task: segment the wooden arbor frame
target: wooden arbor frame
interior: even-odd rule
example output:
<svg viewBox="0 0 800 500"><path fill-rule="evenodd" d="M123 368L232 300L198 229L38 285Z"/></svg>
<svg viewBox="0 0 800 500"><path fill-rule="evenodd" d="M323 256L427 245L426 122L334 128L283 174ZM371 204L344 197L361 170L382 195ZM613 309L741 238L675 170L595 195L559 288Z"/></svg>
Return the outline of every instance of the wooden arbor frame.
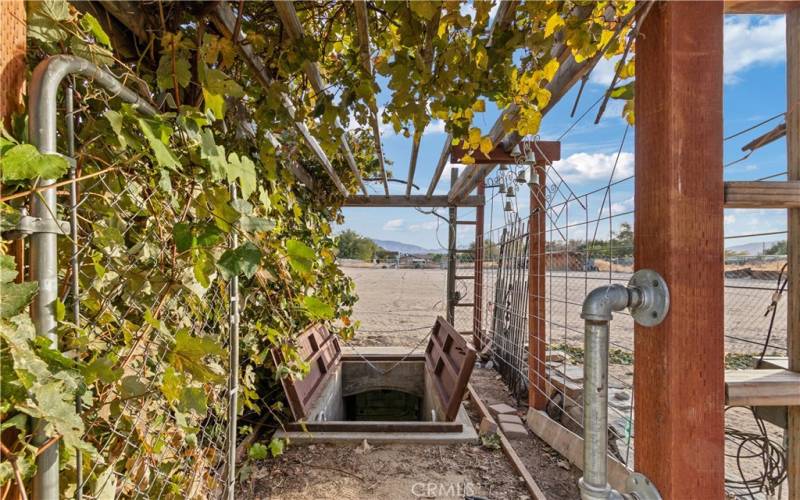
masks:
<svg viewBox="0 0 800 500"><path fill-rule="evenodd" d="M787 208L789 215L789 370L800 373L800 121L800 4L786 1L728 1L724 4L677 2L657 6L644 24L647 30L638 51L637 103L637 265L656 268L667 279L676 295L706 301L699 306L686 299L676 301L667 322L655 330L636 330L637 468L650 476L666 498L722 498L722 407L725 401L721 348L722 344L721 269L722 242L721 207ZM723 12L742 14L787 14L787 47L788 107L786 129L790 181L783 183L722 183L721 156L721 25ZM419 144L415 141L406 194L390 197L380 141L378 112L374 109L371 124L381 167L385 196L369 196L359 180L363 196L350 196L323 150L301 121L295 125L350 206L480 206L482 197L469 195L493 168L492 164L468 166L446 196L433 196L450 154L450 140L446 142L425 195L410 195ZM565 47L558 48L562 64L548 88L552 94L551 108L598 60L575 63ZM789 499L800 500L800 408L794 406L789 413ZM235 16L226 2L217 3L212 13L213 22L224 35L239 40L244 36L236 30ZM355 5L363 66L371 73L367 10L359 1ZM254 50L245 41L236 44L262 85L271 82ZM490 30L490 35L508 25L518 2L502 2ZM491 130L492 141L508 152L520 138L502 134L502 116ZM303 37L291 5L280 11L291 37ZM287 167L301 183L313 188L313 178L299 165L289 163ZM120 22L114 11L131 9L131 2L99 2ZM339 144L352 171L355 164L344 131ZM323 87L318 71L311 65L305 69L315 87ZM673 57L682 53L693 54L709 64L701 65ZM699 88L698 79L711 91L688 94L681 89ZM294 108L286 95L281 99L290 115ZM679 185L681 179L691 178L696 186ZM504 117L518 112L513 106L504 112ZM680 149L671 147L678 141L688 146ZM691 360L685 355L688 348L694 352ZM708 261L697 265L697 256ZM694 118L688 127L686 117ZM648 112L647 106L659 106Z"/></svg>

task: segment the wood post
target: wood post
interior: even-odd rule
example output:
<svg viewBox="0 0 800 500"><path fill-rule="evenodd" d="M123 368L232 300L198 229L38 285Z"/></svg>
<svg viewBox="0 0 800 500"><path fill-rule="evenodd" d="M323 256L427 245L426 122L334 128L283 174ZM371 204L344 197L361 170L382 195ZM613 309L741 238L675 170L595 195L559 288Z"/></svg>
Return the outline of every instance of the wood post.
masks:
<svg viewBox="0 0 800 500"><path fill-rule="evenodd" d="M483 343L482 318L483 309L483 302L482 298L483 286L484 244L484 205L476 206L475 230L474 275L473 286L474 290L473 305L473 344L478 353L482 349ZM485 183L483 180L478 184L477 191L479 197L484 198L485 194Z"/></svg>
<svg viewBox="0 0 800 500"><path fill-rule="evenodd" d="M790 181L800 181L800 6L786 13L786 43L787 103L786 126L788 177ZM789 369L800 373L800 208L790 208L788 212L787 240L788 265L787 269L788 283L788 299L787 310L788 327L787 332ZM800 500L800 406L791 406L788 411L788 444L787 455L789 500Z"/></svg>
<svg viewBox="0 0 800 500"><path fill-rule="evenodd" d="M25 53L26 49L26 14L25 5L22 0L5 0L0 3L0 22L2 26L0 33L0 117L3 121L4 126L9 127L11 114L20 111L23 106L22 96L24 92L26 73Z"/></svg>
<svg viewBox="0 0 800 500"><path fill-rule="evenodd" d="M528 336L528 356L529 406L537 410L545 410L548 399L546 391L545 356L546 348L546 327L545 322L546 306L545 302L546 290L545 278L546 274L546 202L545 190L546 186L546 171L544 167L538 166L532 171L531 175L538 175L539 184L530 189L530 205L529 232L530 238L528 276Z"/></svg>
<svg viewBox="0 0 800 500"><path fill-rule="evenodd" d="M635 264L637 269L650 268L661 274L670 288L671 306L665 321L656 327L635 326L635 468L655 484L664 499L722 499L724 495L724 331L722 112L723 72L723 2L667 2L654 5L642 26L637 44L636 93Z"/></svg>
<svg viewBox="0 0 800 500"><path fill-rule="evenodd" d="M448 227L448 261L446 295L446 319L451 325L455 326L455 292L455 278L457 270L457 209L454 205L449 208ZM451 185L454 185L458 177L458 169L454 167L451 170Z"/></svg>

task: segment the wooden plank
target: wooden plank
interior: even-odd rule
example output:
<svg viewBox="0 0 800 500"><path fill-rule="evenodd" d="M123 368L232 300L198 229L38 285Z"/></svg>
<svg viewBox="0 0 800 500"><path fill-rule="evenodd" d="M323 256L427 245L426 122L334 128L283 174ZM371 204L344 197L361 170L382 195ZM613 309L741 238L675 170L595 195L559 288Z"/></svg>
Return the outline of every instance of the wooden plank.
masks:
<svg viewBox="0 0 800 500"><path fill-rule="evenodd" d="M798 5L798 0L783 1L779 0L757 0L753 1L747 0L726 0L724 3L725 14L773 14L775 15L786 14Z"/></svg>
<svg viewBox="0 0 800 500"><path fill-rule="evenodd" d="M320 162L341 194L347 198L349 192L339 178L326 154L303 122L295 121L294 126L303 138L305 143ZM240 41L236 45L256 79L265 89L272 84L272 79L268 74L265 66L252 47L245 39L245 35L240 31L236 38ZM227 38L233 38L236 21L236 17L226 2L219 2L213 9L211 17L216 28ZM288 96L282 93L280 96L281 104L293 120L297 111Z"/></svg>
<svg viewBox="0 0 800 500"><path fill-rule="evenodd" d="M273 3L285 29L290 38L295 41L302 42L305 37L304 31L296 12L293 2L279 1L274 1ZM340 142L340 148L356 180L365 196L369 195L349 145L349 139L348 134L337 116L335 126L339 128L342 132L339 138ZM327 93L327 86L320 73L317 62L306 61L304 67L306 74L313 89L318 95Z"/></svg>
<svg viewBox="0 0 800 500"><path fill-rule="evenodd" d="M326 421L324 422L294 422L286 425L286 430L293 432L401 432L444 433L459 433L463 431L463 425L460 421L450 422L399 421Z"/></svg>
<svg viewBox="0 0 800 500"><path fill-rule="evenodd" d="M579 469L583 470L583 438L550 418L544 411L529 409L526 419L529 428L541 439ZM607 456L608 481L611 486L619 491L624 491L626 482L631 472L619 461L613 457Z"/></svg>
<svg viewBox="0 0 800 500"><path fill-rule="evenodd" d="M526 487L534 499L539 500L546 500L546 496L529 472L513 448L512 444L504 435L498 426L497 434L500 438L502 450L511 463L515 470L519 473L526 485ZM496 423L488 409L472 386L468 384L467 388L470 398L477 408L482 418L485 418Z"/></svg>
<svg viewBox="0 0 800 500"><path fill-rule="evenodd" d="M546 367L545 363L546 343L546 282L546 242L547 238L546 221L546 171L543 167L536 170L539 183L530 190L530 202L529 233L530 237L528 278L529 288L528 298L529 302L528 327L528 360L529 400L531 407L537 410L544 410L548 401L548 395L546 391Z"/></svg>
<svg viewBox="0 0 800 500"><path fill-rule="evenodd" d="M788 181L800 181L800 5L786 15L786 31L787 107L786 122ZM800 372L800 208L788 209L787 240L788 245L787 288L787 336L789 369L795 372ZM796 406L788 409L788 424L787 432L788 440L787 453L788 491L790 500L800 500L800 407Z"/></svg>
<svg viewBox="0 0 800 500"><path fill-rule="evenodd" d="M540 141L535 146L533 141L525 141L534 153L537 165L545 165L561 159L561 143L558 141ZM513 164L517 163L517 159L510 154L510 150L507 152L502 144L498 144L494 149L487 154L479 152L474 152L470 155L474 158L474 164L479 165L486 165ZM450 161L453 163L462 163L461 159L470 152L459 145L451 147ZM520 143L521 150L524 150L523 143Z"/></svg>
<svg viewBox="0 0 800 500"><path fill-rule="evenodd" d="M747 369L745 370L725 370L726 404L732 406L800 406L800 373L781 369Z"/></svg>
<svg viewBox="0 0 800 500"><path fill-rule="evenodd" d="M663 2L653 7L644 21L637 42L635 181L635 268L659 271L669 286L671 305L665 321L656 327L635 326L635 469L650 478L665 499L724 499L724 339L722 111L723 4L715 2ZM702 88L704 92L689 92L690 88Z"/></svg>
<svg viewBox="0 0 800 500"><path fill-rule="evenodd" d="M800 181L738 181L724 182L724 208L770 208L775 209L800 208Z"/></svg>
<svg viewBox="0 0 800 500"><path fill-rule="evenodd" d="M478 196L471 196L460 202L454 203L450 203L447 196L443 195L428 197L424 195L414 195L407 197L404 195L391 195L389 196L351 196L344 201L344 206L349 207L369 206L380 207L449 207L453 206L466 207L475 207L485 203L484 197Z"/></svg>
<svg viewBox="0 0 800 500"><path fill-rule="evenodd" d="M752 140L741 148L742 151L753 151L773 142L785 136L786 134L786 123L782 123L771 130Z"/></svg>
<svg viewBox="0 0 800 500"><path fill-rule="evenodd" d="M368 17L366 2L353 2L354 11L355 11L359 45L359 59L363 69L370 76L374 78L374 74L371 59ZM378 159L381 172L381 178L384 186L385 196L389 195L388 181L385 164L385 160L381 141L380 124L377 104L374 100L369 103L370 109L370 123L373 131L373 135L376 151L376 155Z"/></svg>

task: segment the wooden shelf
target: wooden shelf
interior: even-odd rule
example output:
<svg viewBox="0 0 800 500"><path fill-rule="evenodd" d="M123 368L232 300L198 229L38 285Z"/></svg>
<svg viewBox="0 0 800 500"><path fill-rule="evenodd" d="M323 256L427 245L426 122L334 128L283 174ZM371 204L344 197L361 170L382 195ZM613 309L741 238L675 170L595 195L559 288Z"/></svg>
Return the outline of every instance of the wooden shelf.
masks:
<svg viewBox="0 0 800 500"><path fill-rule="evenodd" d="M725 182L724 189L725 200L724 204L725 208L800 208L800 181L735 181L731 182Z"/></svg>
<svg viewBox="0 0 800 500"><path fill-rule="evenodd" d="M745 370L725 370L726 404L733 406L739 405L744 406L800 406L800 373L781 369L749 369Z"/></svg>

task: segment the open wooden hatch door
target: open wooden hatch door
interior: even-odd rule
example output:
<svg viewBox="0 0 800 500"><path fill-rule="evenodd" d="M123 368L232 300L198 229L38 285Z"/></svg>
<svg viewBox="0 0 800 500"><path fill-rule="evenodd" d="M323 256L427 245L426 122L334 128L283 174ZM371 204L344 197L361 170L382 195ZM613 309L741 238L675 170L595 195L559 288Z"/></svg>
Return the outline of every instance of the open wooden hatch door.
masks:
<svg viewBox="0 0 800 500"><path fill-rule="evenodd" d="M342 355L338 337L330 332L322 324L315 324L303 331L298 338L298 353L302 360L310 364L310 371L303 379L283 378L281 382L294 417L298 421L308 416L308 410L314 402L327 381L337 368ZM277 367L283 359L279 350L275 349L271 352Z"/></svg>
<svg viewBox="0 0 800 500"><path fill-rule="evenodd" d="M450 421L454 420L457 415L473 369L476 358L476 351L444 318L438 316L425 351L425 360L426 368L432 377L436 395L440 402L445 413L445 420Z"/></svg>
<svg viewBox="0 0 800 500"><path fill-rule="evenodd" d="M405 356L401 362L424 363L426 369L419 375L425 375L427 395L437 403L439 418L452 423L457 417L476 358L476 351L444 318L438 317L433 327L423 358L419 356ZM337 336L329 332L324 326L316 324L303 331L297 339L299 356L310 365L310 372L302 379L285 378L281 381L296 422L314 418L313 409L318 399L330 400L332 394L341 393L341 388L336 389L336 384L342 385L341 369L348 363L359 363L359 360L342 362L342 352ZM272 354L277 366L283 359L280 349L273 349ZM402 370L396 370L397 375L402 377ZM331 421L345 419L332 417Z"/></svg>

